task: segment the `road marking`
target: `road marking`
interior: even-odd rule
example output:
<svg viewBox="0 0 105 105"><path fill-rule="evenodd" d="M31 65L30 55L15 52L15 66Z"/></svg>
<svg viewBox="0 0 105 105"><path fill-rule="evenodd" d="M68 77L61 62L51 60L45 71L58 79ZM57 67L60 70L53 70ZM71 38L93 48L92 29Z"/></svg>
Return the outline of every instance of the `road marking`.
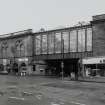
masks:
<svg viewBox="0 0 105 105"><path fill-rule="evenodd" d="M42 99L42 95L37 95L36 98L40 100Z"/></svg>
<svg viewBox="0 0 105 105"><path fill-rule="evenodd" d="M38 86L34 84L35 85L26 85L26 87L32 88L36 88Z"/></svg>
<svg viewBox="0 0 105 105"><path fill-rule="evenodd" d="M5 92L1 91L0 92L0 96L3 96Z"/></svg>
<svg viewBox="0 0 105 105"><path fill-rule="evenodd" d="M64 105L64 103L62 102L59 103L62 105Z"/></svg>
<svg viewBox="0 0 105 105"><path fill-rule="evenodd" d="M30 95L34 94L31 92L23 92L23 94Z"/></svg>
<svg viewBox="0 0 105 105"><path fill-rule="evenodd" d="M87 105L85 104L80 103L72 101L69 103L72 103L78 105Z"/></svg>
<svg viewBox="0 0 105 105"><path fill-rule="evenodd" d="M9 97L9 99L13 99L20 100L25 100L25 98L15 97Z"/></svg>
<svg viewBox="0 0 105 105"><path fill-rule="evenodd" d="M53 102L51 102L51 105L59 105L61 104L57 104Z"/></svg>
<svg viewBox="0 0 105 105"><path fill-rule="evenodd" d="M71 101L70 103L77 105L87 105L85 104L79 103L77 102ZM51 101L51 105L63 105L65 103L56 104L58 103L52 102Z"/></svg>
<svg viewBox="0 0 105 105"><path fill-rule="evenodd" d="M8 88L17 88L17 86L13 85L12 86L8 86Z"/></svg>
<svg viewBox="0 0 105 105"><path fill-rule="evenodd" d="M40 85L44 85L52 83L57 83L55 82L46 82L44 83L40 83Z"/></svg>
<svg viewBox="0 0 105 105"><path fill-rule="evenodd" d="M3 94L0 94L0 96L3 96Z"/></svg>

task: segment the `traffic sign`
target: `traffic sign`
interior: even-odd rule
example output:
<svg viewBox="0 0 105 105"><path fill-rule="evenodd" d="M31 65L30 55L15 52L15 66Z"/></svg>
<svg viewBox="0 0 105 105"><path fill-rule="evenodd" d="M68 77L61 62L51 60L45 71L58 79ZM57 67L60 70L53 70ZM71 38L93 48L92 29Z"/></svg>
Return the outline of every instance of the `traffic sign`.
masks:
<svg viewBox="0 0 105 105"><path fill-rule="evenodd" d="M65 63L61 62L61 68L64 68L64 64Z"/></svg>

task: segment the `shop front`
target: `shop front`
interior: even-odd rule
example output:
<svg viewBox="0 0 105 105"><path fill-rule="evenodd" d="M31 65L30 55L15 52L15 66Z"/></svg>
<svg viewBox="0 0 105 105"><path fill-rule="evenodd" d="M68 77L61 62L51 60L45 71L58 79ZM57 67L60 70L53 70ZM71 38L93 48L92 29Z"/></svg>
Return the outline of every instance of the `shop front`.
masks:
<svg viewBox="0 0 105 105"><path fill-rule="evenodd" d="M93 76L98 77L105 77L105 56L103 56L101 57L87 58L83 59L83 63L84 67L85 75L87 77Z"/></svg>
<svg viewBox="0 0 105 105"><path fill-rule="evenodd" d="M1 61L0 68L0 72L9 74L12 73L18 75L16 74L21 74L21 72L26 71L24 72L28 73L32 71L31 67L32 68L30 63L29 65L29 60L26 56L25 58L15 58L15 60L5 59L1 59L2 63Z"/></svg>

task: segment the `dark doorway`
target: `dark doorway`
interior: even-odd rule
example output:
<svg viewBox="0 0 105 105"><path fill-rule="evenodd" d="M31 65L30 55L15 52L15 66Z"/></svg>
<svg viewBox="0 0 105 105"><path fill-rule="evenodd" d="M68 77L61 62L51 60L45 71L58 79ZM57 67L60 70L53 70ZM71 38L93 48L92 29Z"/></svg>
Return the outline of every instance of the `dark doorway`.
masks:
<svg viewBox="0 0 105 105"><path fill-rule="evenodd" d="M64 65L63 72L64 72L64 76L71 76L69 75L73 72L77 78L78 74L78 60L80 59L64 59L63 61ZM61 64L62 60L60 59L58 60L46 60L47 65L46 74L54 75L58 76L62 75L60 74L62 71Z"/></svg>
<svg viewBox="0 0 105 105"><path fill-rule="evenodd" d="M13 73L18 73L18 63L14 62L16 63L13 63L13 68L12 66Z"/></svg>

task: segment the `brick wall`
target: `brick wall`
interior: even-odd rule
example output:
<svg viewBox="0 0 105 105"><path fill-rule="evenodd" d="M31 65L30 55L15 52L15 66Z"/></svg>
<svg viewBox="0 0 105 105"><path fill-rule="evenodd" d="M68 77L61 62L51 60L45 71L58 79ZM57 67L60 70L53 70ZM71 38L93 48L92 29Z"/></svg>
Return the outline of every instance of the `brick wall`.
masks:
<svg viewBox="0 0 105 105"><path fill-rule="evenodd" d="M26 57L30 56L31 58L32 54L32 37L30 36L23 37L25 36L16 38L11 38L7 39L9 38L0 41L0 59L4 58L4 57L8 59L9 58L13 58L15 55L15 59L16 57L20 57L23 56L21 57ZM21 50L22 55L21 53L21 56L17 53L20 53L16 51L16 46L15 45L17 40L22 40L23 44L24 44L24 48L25 48L23 52ZM7 50L7 54L3 54L2 51L2 47L1 49L2 42L7 42L7 46L8 46ZM15 51L13 55L13 53L12 49L13 47Z"/></svg>
<svg viewBox="0 0 105 105"><path fill-rule="evenodd" d="M93 31L93 56L105 56L105 21L96 21L98 22L93 21L92 25Z"/></svg>

